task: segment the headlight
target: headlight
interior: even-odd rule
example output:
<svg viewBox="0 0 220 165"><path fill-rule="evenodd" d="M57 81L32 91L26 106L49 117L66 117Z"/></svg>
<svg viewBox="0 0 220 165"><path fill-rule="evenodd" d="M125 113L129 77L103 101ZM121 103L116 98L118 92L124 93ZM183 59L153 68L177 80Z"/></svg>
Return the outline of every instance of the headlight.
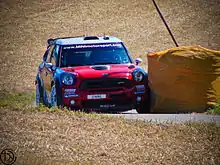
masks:
<svg viewBox="0 0 220 165"><path fill-rule="evenodd" d="M144 75L141 71L137 71L133 73L133 77L135 81L139 82L143 81L144 77Z"/></svg>
<svg viewBox="0 0 220 165"><path fill-rule="evenodd" d="M62 83L66 85L74 85L76 79L74 75L70 73L64 73L62 76Z"/></svg>

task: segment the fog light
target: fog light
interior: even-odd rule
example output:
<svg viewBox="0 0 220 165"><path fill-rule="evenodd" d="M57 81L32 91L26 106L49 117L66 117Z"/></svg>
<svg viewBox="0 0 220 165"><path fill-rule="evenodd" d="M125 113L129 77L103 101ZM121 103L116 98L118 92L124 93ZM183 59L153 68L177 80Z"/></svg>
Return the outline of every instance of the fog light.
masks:
<svg viewBox="0 0 220 165"><path fill-rule="evenodd" d="M72 99L70 102L71 105L74 105L75 103L74 99L73 101Z"/></svg>
<svg viewBox="0 0 220 165"><path fill-rule="evenodd" d="M137 98L138 103L139 102L141 101L141 97L139 95Z"/></svg>

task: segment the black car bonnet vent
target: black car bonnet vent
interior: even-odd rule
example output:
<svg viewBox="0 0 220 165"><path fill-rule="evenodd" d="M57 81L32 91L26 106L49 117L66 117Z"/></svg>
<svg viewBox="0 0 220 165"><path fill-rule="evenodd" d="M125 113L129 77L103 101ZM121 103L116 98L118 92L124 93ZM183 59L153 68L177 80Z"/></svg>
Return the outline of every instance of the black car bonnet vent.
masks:
<svg viewBox="0 0 220 165"><path fill-rule="evenodd" d="M108 65L94 65L96 66L91 66L92 69L97 70L109 70L110 68L110 66Z"/></svg>

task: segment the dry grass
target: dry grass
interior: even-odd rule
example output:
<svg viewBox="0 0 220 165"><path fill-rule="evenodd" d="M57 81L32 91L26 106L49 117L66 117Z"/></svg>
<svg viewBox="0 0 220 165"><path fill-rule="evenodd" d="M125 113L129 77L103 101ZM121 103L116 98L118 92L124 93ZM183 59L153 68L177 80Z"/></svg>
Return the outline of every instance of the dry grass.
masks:
<svg viewBox="0 0 220 165"><path fill-rule="evenodd" d="M130 121L120 118L103 117L95 114L88 114L88 115L77 113L60 111L55 113L47 112L19 111L1 108L0 111L0 148L10 148L15 151L17 158L17 164L21 164L25 165L32 164L54 164L131 164L199 164L197 165L220 164L220 148L219 144L220 140L220 127L213 124L193 124L177 125L155 124L138 121Z"/></svg>
<svg viewBox="0 0 220 165"><path fill-rule="evenodd" d="M0 47L0 51L1 55L0 62L1 67L0 72L0 89L21 91L34 90L34 81L37 67L40 62L45 49L46 41L49 37L71 36L88 33L99 35L104 33L116 36L122 39L129 49L133 57L141 57L145 59L146 52L150 48L154 50L161 50L175 46L170 38L151 1L152 0L85 0L87 1L79 0L60 0L46 1L38 0L32 1L9 0L5 1L0 1L0 36L1 40ZM220 5L219 0L156 0L165 16L180 45L201 45L208 48L220 50L220 9ZM142 65L147 69L146 62Z"/></svg>
<svg viewBox="0 0 220 165"><path fill-rule="evenodd" d="M62 110L55 108L51 109L43 107L31 107L30 105L34 98L33 93L14 93L0 92L0 150L6 148L10 148L15 151L17 158L16 164L21 165L32 165L79 164L200 164L220 164L220 149L219 145L220 139L220 127L214 124L193 123L183 124L168 124L164 123L158 124L141 121L131 121L120 118L114 118L109 116L93 113L75 112L64 109Z"/></svg>

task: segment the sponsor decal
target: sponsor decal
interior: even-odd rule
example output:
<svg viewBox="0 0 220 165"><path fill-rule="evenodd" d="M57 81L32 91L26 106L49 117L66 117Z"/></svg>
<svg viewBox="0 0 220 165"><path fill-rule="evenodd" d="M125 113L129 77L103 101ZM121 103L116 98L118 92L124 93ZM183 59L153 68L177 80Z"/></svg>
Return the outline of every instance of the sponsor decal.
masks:
<svg viewBox="0 0 220 165"><path fill-rule="evenodd" d="M141 94L145 93L145 86L143 85L136 85L136 90L135 94Z"/></svg>
<svg viewBox="0 0 220 165"><path fill-rule="evenodd" d="M76 94L75 93L76 89L65 89L64 92L64 97L66 98L73 97L77 97L80 95Z"/></svg>

